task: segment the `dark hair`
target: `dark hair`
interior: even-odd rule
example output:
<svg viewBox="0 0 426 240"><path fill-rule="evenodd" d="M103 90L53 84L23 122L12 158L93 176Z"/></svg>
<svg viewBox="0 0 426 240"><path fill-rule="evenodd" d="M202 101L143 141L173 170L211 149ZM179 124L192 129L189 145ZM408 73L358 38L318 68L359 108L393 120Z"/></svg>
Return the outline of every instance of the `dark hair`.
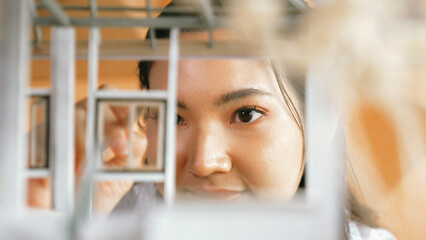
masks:
<svg viewBox="0 0 426 240"><path fill-rule="evenodd" d="M153 63L153 61L143 61L143 60L138 63L140 86L143 89L150 89L149 82L149 73ZM177 12L171 11L166 11L176 6L173 1L166 6L158 17L159 18L163 17L184 16L188 17L191 16L198 16L193 13L185 13L185 14ZM168 39L170 36L170 29L155 29L154 31L156 39ZM181 28L181 32L189 32L196 31L196 29ZM222 6L222 1L214 1L213 6ZM149 29L146 36L146 39L150 38L151 33Z"/></svg>
<svg viewBox="0 0 426 240"><path fill-rule="evenodd" d="M291 65L279 64L279 65L273 62L268 62L268 63L273 71L281 93L285 102L298 126L302 134L303 142L305 142L305 135L303 118L304 114L305 90L305 71L295 70ZM371 210L360 203L349 189L349 192L347 208L350 212L349 218L371 227L377 227L377 225L373 219ZM149 73L153 63L153 61L147 61L141 60L138 64L140 85L141 89L150 89L149 78ZM168 10L176 5L172 2L167 5L159 16L160 17L171 16L197 16L197 14L191 13L185 13L185 14L168 11ZM154 30L156 38L161 39L169 38L170 33L170 29L156 29ZM305 159L304 155L305 149L305 143L303 145L303 150L301 176L299 187L305 187L304 171ZM295 15L304 14L296 8L290 1L283 1L290 9L290 14ZM222 7L227 0L212 0L212 5L218 7ZM199 29L191 29L185 28L180 30L183 32L192 32L203 31ZM294 94L298 100L298 107L290 96L290 93ZM348 239L348 223L346 218L346 234L345 238ZM290 26L290 31L293 32L296 27L294 26ZM146 38L150 38L150 31L148 31ZM281 67L285 65L285 69Z"/></svg>
<svg viewBox="0 0 426 240"><path fill-rule="evenodd" d="M150 89L149 80L149 73L153 63L153 61L147 61L143 60L139 61L138 65L140 84L141 89ZM186 16L184 17L198 16L199 14L189 12L187 13L181 13L174 11L169 11L177 5L172 1L166 6L158 17L173 17ZM282 1L286 6L287 11L293 16L298 16L302 15L302 11L297 7L289 1ZM154 32L156 39L168 39L170 36L170 29L165 29L157 28L152 32ZM212 7L221 7L225 6L228 0L211 0ZM203 31L202 29L188 28L182 28L180 32L192 32ZM304 91L304 86L300 87L297 87L296 91ZM148 30L146 37L146 39L150 38L151 34ZM291 25L287 31L293 31ZM304 96L304 92L303 94L299 94L301 98ZM294 83L300 82L302 81L294 81Z"/></svg>

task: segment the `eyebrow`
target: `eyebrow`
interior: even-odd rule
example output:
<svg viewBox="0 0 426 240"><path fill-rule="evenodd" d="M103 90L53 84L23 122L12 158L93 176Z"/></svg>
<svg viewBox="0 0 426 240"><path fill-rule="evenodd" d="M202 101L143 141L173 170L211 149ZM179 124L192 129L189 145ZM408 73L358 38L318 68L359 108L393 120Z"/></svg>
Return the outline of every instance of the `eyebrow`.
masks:
<svg viewBox="0 0 426 240"><path fill-rule="evenodd" d="M245 88L243 89L239 89L222 95L215 103L216 106L218 106L240 99L258 95L273 95L270 93L260 89L250 88Z"/></svg>
<svg viewBox="0 0 426 240"><path fill-rule="evenodd" d="M272 95L272 94L263 90L259 89L251 88L243 88L245 89L240 89L223 94L215 103L216 107L217 106L223 105L232 101L257 95L267 95L265 96ZM177 104L179 109L180 108L186 110L187 108L186 104L182 101L178 100Z"/></svg>
<svg viewBox="0 0 426 240"><path fill-rule="evenodd" d="M185 109L187 109L187 107L183 101L179 100L178 100L177 104L178 102L178 108Z"/></svg>

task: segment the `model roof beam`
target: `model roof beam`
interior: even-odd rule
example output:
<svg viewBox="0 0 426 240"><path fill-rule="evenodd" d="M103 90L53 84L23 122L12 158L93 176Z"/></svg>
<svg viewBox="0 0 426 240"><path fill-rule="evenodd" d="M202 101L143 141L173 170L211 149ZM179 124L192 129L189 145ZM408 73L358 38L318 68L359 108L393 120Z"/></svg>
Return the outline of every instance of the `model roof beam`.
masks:
<svg viewBox="0 0 426 240"><path fill-rule="evenodd" d="M56 20L59 25L70 25L70 20L67 14L66 13L58 3L54 0L41 0L42 3L52 15Z"/></svg>

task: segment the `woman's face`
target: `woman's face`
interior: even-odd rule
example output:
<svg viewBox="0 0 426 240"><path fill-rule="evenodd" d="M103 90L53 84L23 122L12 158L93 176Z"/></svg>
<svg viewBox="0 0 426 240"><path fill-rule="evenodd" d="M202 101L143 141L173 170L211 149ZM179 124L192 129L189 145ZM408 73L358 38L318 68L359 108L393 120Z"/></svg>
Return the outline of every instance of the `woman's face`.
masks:
<svg viewBox="0 0 426 240"><path fill-rule="evenodd" d="M178 71L178 104L176 154L176 173L177 197L196 197L220 200L231 200L250 195L263 198L289 198L295 193L301 177L303 142L301 133L283 99L271 68L261 61L249 60L194 60L180 60ZM153 63L150 73L150 89L167 89L168 64L165 60ZM149 145L147 152L148 162L156 158L156 146L157 120L150 116L147 123L147 136ZM159 191L163 194L163 184L158 184ZM190 33L189 35L201 35L204 33Z"/></svg>

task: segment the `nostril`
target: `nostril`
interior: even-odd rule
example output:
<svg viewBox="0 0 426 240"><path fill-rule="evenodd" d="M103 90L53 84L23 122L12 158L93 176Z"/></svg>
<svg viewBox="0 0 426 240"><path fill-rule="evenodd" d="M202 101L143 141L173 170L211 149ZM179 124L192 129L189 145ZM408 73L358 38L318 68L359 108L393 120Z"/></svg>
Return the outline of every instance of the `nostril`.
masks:
<svg viewBox="0 0 426 240"><path fill-rule="evenodd" d="M231 171L232 167L232 161L226 156L211 156L210 158L206 159L207 158L196 160L192 163L189 169L189 172L193 175L197 177L207 177L212 174L217 173L227 173Z"/></svg>
<svg viewBox="0 0 426 240"><path fill-rule="evenodd" d="M197 129L193 133L191 141L192 145L188 150L186 165L187 170L193 175L199 177L206 177L215 173L228 173L232 168L232 162L231 158L227 152L227 148L230 144L227 144L227 139L221 126L223 125L205 124L203 126Z"/></svg>

